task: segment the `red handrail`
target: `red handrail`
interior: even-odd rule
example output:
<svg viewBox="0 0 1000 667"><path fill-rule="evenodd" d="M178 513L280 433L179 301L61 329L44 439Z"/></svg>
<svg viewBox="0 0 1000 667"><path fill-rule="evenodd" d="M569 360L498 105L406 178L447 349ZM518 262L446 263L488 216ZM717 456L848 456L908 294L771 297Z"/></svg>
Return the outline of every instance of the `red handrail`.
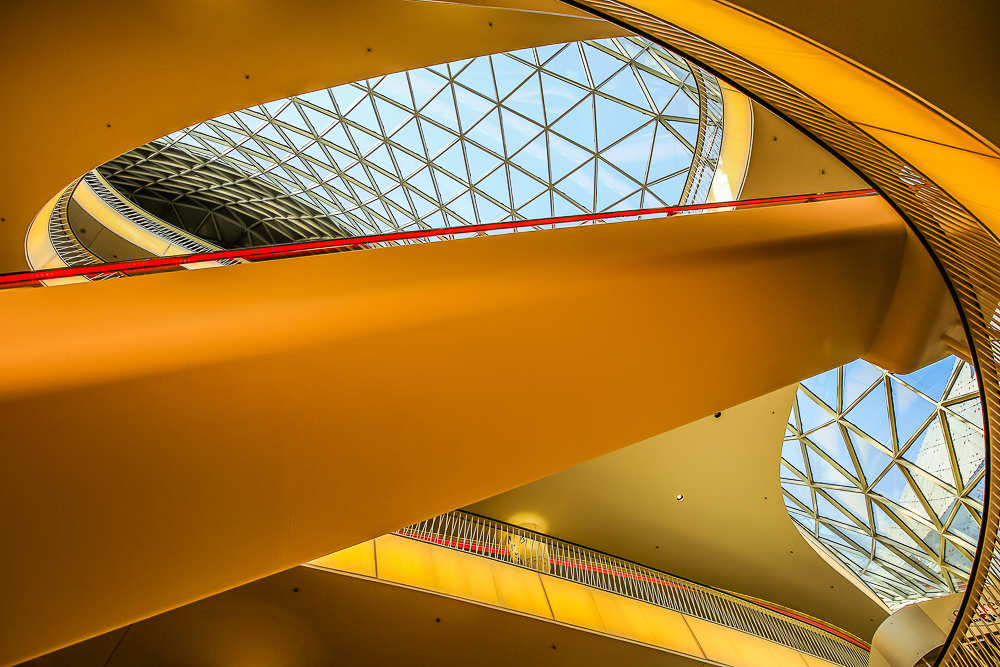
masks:
<svg viewBox="0 0 1000 667"><path fill-rule="evenodd" d="M284 258L320 253L329 250L346 250L371 244L425 238L470 234L483 234L491 231L643 216L666 216L719 209L741 209L871 196L877 193L873 190L855 190L838 192L788 196L616 212L569 216L532 220L480 224L440 229L427 229L279 245L108 263L78 267L70 267L13 273L0 275L0 288L24 286L58 278L83 277L114 273L143 273L195 263L225 260L238 260L253 261Z"/></svg>

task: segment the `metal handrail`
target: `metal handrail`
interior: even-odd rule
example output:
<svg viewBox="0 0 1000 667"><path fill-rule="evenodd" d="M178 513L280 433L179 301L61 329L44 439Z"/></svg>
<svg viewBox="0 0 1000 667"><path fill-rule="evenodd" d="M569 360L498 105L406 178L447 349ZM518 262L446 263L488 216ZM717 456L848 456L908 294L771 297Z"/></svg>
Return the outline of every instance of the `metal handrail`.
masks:
<svg viewBox="0 0 1000 667"><path fill-rule="evenodd" d="M346 237L281 245L257 247L102 264L96 267L53 269L0 275L0 289L12 287L33 286L55 278L111 274L122 276L156 272L175 267L205 262L238 263L429 242L482 236L503 233L601 224L646 218L655 218L784 205L873 196L874 190L855 190L839 192L777 197L595 214L585 214L555 218L492 223L445 228L423 229L366 236Z"/></svg>
<svg viewBox="0 0 1000 667"><path fill-rule="evenodd" d="M68 206L75 190L81 179L78 178L63 191L56 203L50 215L48 222L48 233L50 242L58 257L69 267L93 266L103 263L101 259L87 249L79 240L73 232L68 221Z"/></svg>
<svg viewBox="0 0 1000 667"><path fill-rule="evenodd" d="M97 196L121 216L130 222L175 246L194 254L221 251L219 246L209 243L162 220L137 207L119 192L99 174L97 170L93 170L84 175L83 180L94 192Z"/></svg>
<svg viewBox="0 0 1000 667"><path fill-rule="evenodd" d="M396 531L397 535L504 562L627 597L731 628L846 667L866 667L869 659L869 645L845 632L807 617L787 612L683 579L622 559L520 527L461 511L453 511Z"/></svg>

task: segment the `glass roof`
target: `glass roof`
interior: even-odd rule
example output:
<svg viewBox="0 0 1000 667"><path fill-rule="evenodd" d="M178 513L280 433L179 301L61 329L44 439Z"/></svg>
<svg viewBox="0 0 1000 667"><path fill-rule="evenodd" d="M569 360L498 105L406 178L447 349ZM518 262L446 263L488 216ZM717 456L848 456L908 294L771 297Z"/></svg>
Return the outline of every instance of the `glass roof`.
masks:
<svg viewBox="0 0 1000 667"><path fill-rule="evenodd" d="M200 123L143 146L100 167L107 180L128 198L143 205L161 202L157 214L193 233L228 246L264 245L309 239L646 208L704 202L717 164L722 134L722 103L717 80L673 53L637 37L553 45L460 61L374 78L264 104ZM204 208L202 215L191 215L192 201Z"/></svg>
<svg viewBox="0 0 1000 667"><path fill-rule="evenodd" d="M860 360L801 382L785 433L780 468L785 504L793 520L861 578L890 608L964 590L976 549L984 500L985 448L982 410L974 368L969 363L950 357L908 375L896 375Z"/></svg>

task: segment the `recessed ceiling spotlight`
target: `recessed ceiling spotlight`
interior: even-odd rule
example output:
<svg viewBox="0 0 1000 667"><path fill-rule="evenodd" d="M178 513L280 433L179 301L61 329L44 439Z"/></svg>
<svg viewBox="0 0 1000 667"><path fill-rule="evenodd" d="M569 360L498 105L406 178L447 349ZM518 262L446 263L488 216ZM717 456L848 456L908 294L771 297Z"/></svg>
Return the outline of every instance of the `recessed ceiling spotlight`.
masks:
<svg viewBox="0 0 1000 667"><path fill-rule="evenodd" d="M683 494L679 494L676 496L676 500L679 501L679 502L684 500L684 496Z"/></svg>

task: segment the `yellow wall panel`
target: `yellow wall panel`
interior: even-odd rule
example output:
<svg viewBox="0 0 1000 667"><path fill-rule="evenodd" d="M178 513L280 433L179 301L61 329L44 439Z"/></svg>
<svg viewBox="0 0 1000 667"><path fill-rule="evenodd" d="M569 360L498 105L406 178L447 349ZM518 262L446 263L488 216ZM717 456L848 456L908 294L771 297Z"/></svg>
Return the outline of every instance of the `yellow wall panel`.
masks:
<svg viewBox="0 0 1000 667"><path fill-rule="evenodd" d="M602 632L607 631L597 606L592 595L594 590L582 585L545 575L540 575L555 620L577 626Z"/></svg>
<svg viewBox="0 0 1000 667"><path fill-rule="evenodd" d="M802 658L796 651L779 646L755 636L738 632L730 632L730 637L748 667L808 667Z"/></svg>
<svg viewBox="0 0 1000 667"><path fill-rule="evenodd" d="M526 569L498 562L490 562L494 582L500 606L510 610L545 618L553 618L539 574Z"/></svg>
<svg viewBox="0 0 1000 667"><path fill-rule="evenodd" d="M310 564L325 568L371 577L376 577L375 540L371 540L333 553L310 562Z"/></svg>
<svg viewBox="0 0 1000 667"><path fill-rule="evenodd" d="M802 658L809 667L837 667L836 664L811 655L806 653L800 653ZM873 651L872 656L872 661L870 665L876 665L876 660L880 659L880 656L877 656Z"/></svg>
<svg viewBox="0 0 1000 667"><path fill-rule="evenodd" d="M692 617L685 617L706 658L733 667L752 667L745 662L730 635L737 634L717 624Z"/></svg>
<svg viewBox="0 0 1000 667"><path fill-rule="evenodd" d="M683 616L679 613L649 604L641 604L640 608L653 635L653 643L658 646L678 651L686 654L704 657L704 654Z"/></svg>
<svg viewBox="0 0 1000 667"><path fill-rule="evenodd" d="M622 637L649 644L655 644L655 638L640 608L640 603L632 599L604 591L598 590L591 590L591 594L604 623L607 632Z"/></svg>
<svg viewBox="0 0 1000 667"><path fill-rule="evenodd" d="M474 555L445 548L433 548L432 555L437 584L436 590L442 593L494 606L500 605L489 560Z"/></svg>
<svg viewBox="0 0 1000 667"><path fill-rule="evenodd" d="M433 591L438 589L434 568L433 555L434 546L414 540L392 535L385 535L375 540L375 546L379 578L384 580Z"/></svg>

